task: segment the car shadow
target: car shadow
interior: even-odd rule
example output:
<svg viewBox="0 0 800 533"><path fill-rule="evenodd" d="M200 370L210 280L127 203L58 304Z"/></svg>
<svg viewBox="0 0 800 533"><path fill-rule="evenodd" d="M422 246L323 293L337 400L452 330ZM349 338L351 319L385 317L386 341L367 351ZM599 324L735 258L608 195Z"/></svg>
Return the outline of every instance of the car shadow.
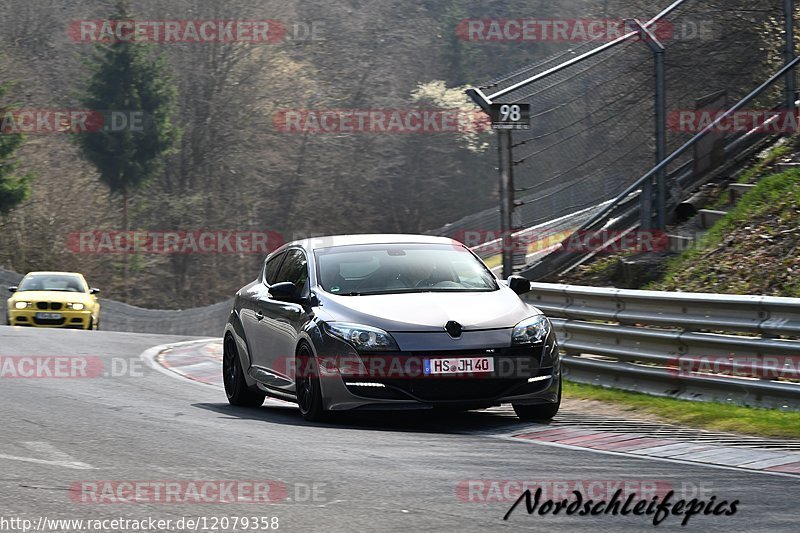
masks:
<svg viewBox="0 0 800 533"><path fill-rule="evenodd" d="M195 403L193 407L214 412L231 419L237 419L295 426L322 427L333 427L341 429L448 434L468 433L472 434L484 432L493 434L505 432L511 433L528 427L546 425L548 423L535 424L520 421L509 407L463 412L453 412L433 410L401 411L371 411L335 413L325 422L309 422L304 420L297 408L289 404L283 405L267 404L259 408L234 407L226 403Z"/></svg>

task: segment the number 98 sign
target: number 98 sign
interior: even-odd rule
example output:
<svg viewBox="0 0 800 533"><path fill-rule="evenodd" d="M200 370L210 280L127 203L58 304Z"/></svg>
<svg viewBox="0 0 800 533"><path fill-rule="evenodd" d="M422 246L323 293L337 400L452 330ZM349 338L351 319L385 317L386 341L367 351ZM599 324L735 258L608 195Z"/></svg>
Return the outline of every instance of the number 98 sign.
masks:
<svg viewBox="0 0 800 533"><path fill-rule="evenodd" d="M530 104L492 104L490 110L490 115L493 129L502 130L526 130L530 128Z"/></svg>

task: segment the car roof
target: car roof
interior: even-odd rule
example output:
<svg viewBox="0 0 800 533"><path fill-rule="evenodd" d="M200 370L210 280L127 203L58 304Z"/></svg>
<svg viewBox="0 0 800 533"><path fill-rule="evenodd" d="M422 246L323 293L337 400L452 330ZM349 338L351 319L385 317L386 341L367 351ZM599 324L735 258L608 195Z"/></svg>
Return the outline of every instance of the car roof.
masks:
<svg viewBox="0 0 800 533"><path fill-rule="evenodd" d="M317 237L294 241L286 244L283 248L291 246L300 246L307 250L316 250L326 248L357 245L380 244L447 244L445 245L461 244L454 240L446 237L406 234L356 234L354 235L342 235Z"/></svg>
<svg viewBox="0 0 800 533"><path fill-rule="evenodd" d="M83 277L81 273L74 272L52 271L32 271L25 275L71 275L76 276Z"/></svg>

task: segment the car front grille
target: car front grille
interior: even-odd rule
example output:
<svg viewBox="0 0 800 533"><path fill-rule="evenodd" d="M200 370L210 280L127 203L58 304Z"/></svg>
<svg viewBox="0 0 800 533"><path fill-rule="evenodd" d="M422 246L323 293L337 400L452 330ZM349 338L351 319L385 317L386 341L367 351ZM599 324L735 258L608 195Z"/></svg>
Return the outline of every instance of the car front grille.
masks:
<svg viewBox="0 0 800 533"><path fill-rule="evenodd" d="M59 302L36 302L36 306L38 310L52 310L57 311L63 309L63 303Z"/></svg>

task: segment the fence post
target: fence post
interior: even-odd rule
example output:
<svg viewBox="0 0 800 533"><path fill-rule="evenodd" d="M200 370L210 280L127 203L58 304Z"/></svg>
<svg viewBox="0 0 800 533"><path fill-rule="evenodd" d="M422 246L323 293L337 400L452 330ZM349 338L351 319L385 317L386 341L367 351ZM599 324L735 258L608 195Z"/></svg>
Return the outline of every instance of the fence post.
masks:
<svg viewBox="0 0 800 533"><path fill-rule="evenodd" d="M646 27L638 19L628 19L624 21L635 31L639 32L640 37L650 48L654 55L655 73L655 139L656 165L660 164L667 156L666 135L666 87L664 55L665 49L651 29ZM655 197L656 214L655 229L662 230L666 228L666 197L667 193L666 176L666 168L661 168L655 177L656 186ZM646 180L642 187L641 212L641 230L653 229L653 185L652 180Z"/></svg>

